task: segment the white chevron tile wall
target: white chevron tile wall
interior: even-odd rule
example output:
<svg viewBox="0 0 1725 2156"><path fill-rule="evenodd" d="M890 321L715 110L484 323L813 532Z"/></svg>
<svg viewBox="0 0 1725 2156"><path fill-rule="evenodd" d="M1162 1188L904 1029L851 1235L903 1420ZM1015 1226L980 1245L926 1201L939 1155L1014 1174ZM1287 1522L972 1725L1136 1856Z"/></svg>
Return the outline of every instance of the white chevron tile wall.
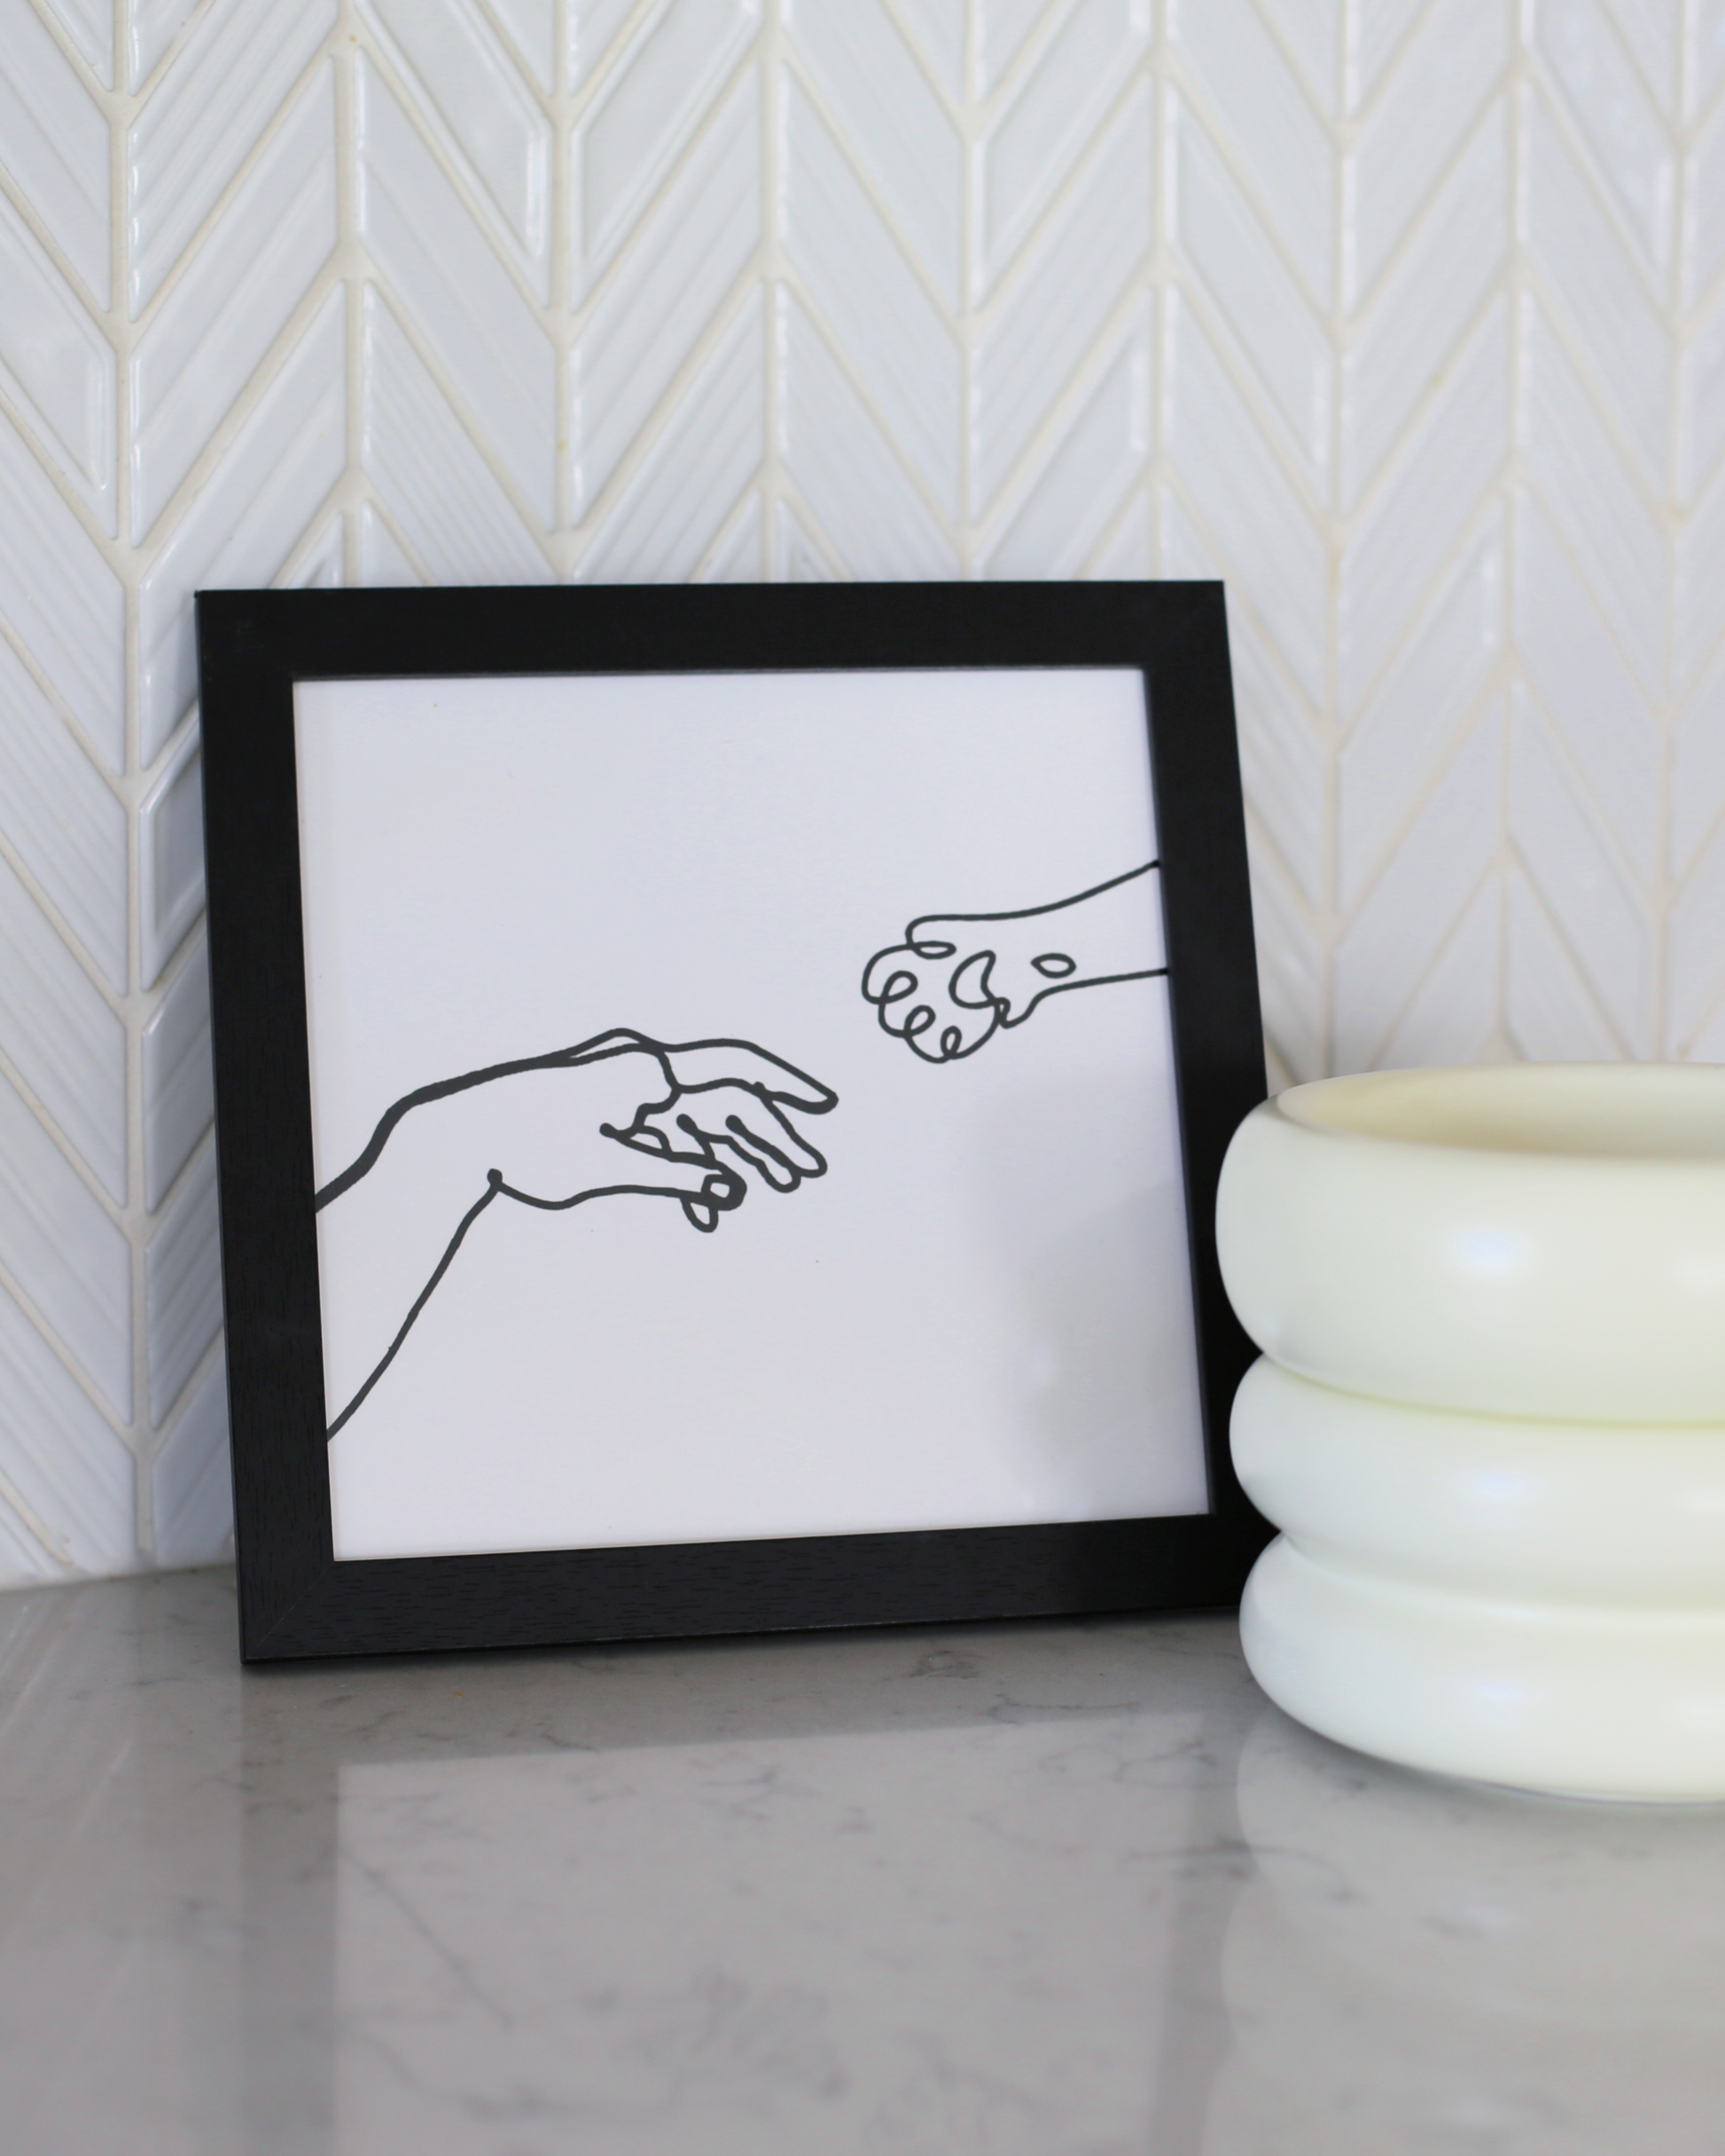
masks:
<svg viewBox="0 0 1725 2156"><path fill-rule="evenodd" d="M486 581L1223 575L1229 582L1271 1068L1279 1080L1390 1061L1725 1055L1725 12L1702 0L0 0L0 1582L207 1559L227 1534L190 595L199 585Z"/></svg>

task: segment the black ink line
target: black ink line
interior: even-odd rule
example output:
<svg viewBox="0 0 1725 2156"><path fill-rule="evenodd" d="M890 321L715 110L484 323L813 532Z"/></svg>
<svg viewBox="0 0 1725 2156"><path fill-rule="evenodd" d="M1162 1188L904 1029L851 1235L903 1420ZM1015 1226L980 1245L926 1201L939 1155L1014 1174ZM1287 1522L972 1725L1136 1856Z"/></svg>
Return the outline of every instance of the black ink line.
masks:
<svg viewBox="0 0 1725 2156"><path fill-rule="evenodd" d="M1088 976L1081 980L1065 980L1050 982L1049 986L1041 989L1032 1002L1016 1017L1003 1016L1001 1024L1009 1028L1019 1026L1042 1004L1055 995L1121 982L1163 977L1168 969L1164 965L1112 974Z"/></svg>
<svg viewBox="0 0 1725 2156"><path fill-rule="evenodd" d="M473 1222L500 1195L539 1210L566 1211L593 1199L626 1195L678 1199L694 1226L708 1234L716 1228L718 1216L740 1206L747 1190L741 1178L718 1164L707 1183L723 1183L723 1191L704 1187L700 1196L660 1186L621 1184L592 1189L559 1200L542 1199L510 1186L496 1168L488 1171L488 1191L468 1210L427 1282L416 1299L389 1348L347 1407L330 1425L325 1438L332 1440L366 1398L388 1367L453 1260ZM698 1206L711 1213L711 1220L699 1220L689 1209ZM699 1164L684 1156L669 1156L691 1165Z"/></svg>
<svg viewBox="0 0 1725 2156"><path fill-rule="evenodd" d="M325 1439L332 1440L364 1401L395 1356L418 1316L454 1259L472 1224L499 1194L503 1188L501 1176L494 1169L488 1175L487 1191L464 1215L428 1281L417 1298L387 1350L348 1404L330 1425Z"/></svg>
<svg viewBox="0 0 1725 2156"><path fill-rule="evenodd" d="M888 1010L914 995L921 984L918 975L898 967L872 992L868 982L876 966L904 949L926 961L937 962L956 956L957 946L942 937L918 934L931 924L958 923L978 925L1031 919L1062 913L1158 870L1160 859L1152 861L1061 901L1019 910L983 913L933 913L911 919L901 941L877 951L865 965L861 983L863 998L875 1006L881 1028L902 1039L925 1062L942 1063L965 1059L985 1045L997 1029L1017 1027L1053 995L1127 981L1166 976L1167 965L1079 978L1077 962L1065 952L1053 949L1029 961L1033 969L1046 983L1014 1015L1008 999L993 994L988 985L999 954L984 949L964 958L945 987L948 1000L963 1010L994 1012L992 1021L967 1048L961 1027L949 1025L941 1029L937 1055L917 1044L938 1022L933 1004L914 1004L901 1026L888 1025Z"/></svg>
<svg viewBox="0 0 1725 2156"><path fill-rule="evenodd" d="M743 1175L718 1160L714 1145L728 1144L774 1189L785 1193L827 1172L827 1161L790 1123L779 1102L808 1114L826 1113L839 1104L836 1093L777 1056L745 1040L724 1037L666 1044L629 1029L612 1029L567 1049L495 1065L416 1090L386 1109L362 1154L314 1197L317 1210L351 1189L375 1167L394 1131L410 1111L495 1080L531 1071L578 1067L627 1054L645 1053L657 1063L667 1089L663 1098L644 1103L627 1129L600 1123L599 1135L670 1165L707 1169L699 1191L624 1183L598 1187L552 1200L509 1185L499 1168L488 1169L486 1192L469 1208L382 1358L325 1433L332 1440L370 1394L402 1346L480 1213L500 1196L537 1209L560 1213L599 1198L630 1196L676 1199L689 1223L701 1233L713 1234L722 1215L740 1206L748 1190ZM744 1091L757 1099L768 1118L808 1161L792 1157L733 1113L726 1116L723 1134L706 1131L686 1113L675 1121L699 1150L679 1152L652 1122L689 1096L717 1090ZM713 1051L740 1051L784 1074L790 1083L778 1089L765 1080L723 1075L685 1083L671 1059Z"/></svg>
<svg viewBox="0 0 1725 2156"><path fill-rule="evenodd" d="M717 1049L741 1050L775 1066L814 1094L813 1099L788 1091L774 1096L761 1082L743 1082L739 1089L756 1092L764 1103L781 1097L805 1113L823 1113L838 1104L836 1094L781 1058L745 1040L722 1037L667 1045L628 1029L616 1028L545 1055L502 1062L420 1088L399 1098L382 1115L364 1149L349 1166L314 1195L314 1210L319 1210L346 1192L375 1166L394 1130L410 1111L494 1080L532 1071L575 1066L642 1050L659 1058ZM717 1079L683 1089L667 1070L672 1090L659 1109L668 1107L684 1092L704 1091L738 1082Z"/></svg>
<svg viewBox="0 0 1725 2156"><path fill-rule="evenodd" d="M972 914L954 913L933 913L915 918L909 923L905 940L916 948L916 930L927 921L991 922L1028 918L1065 910L1159 869L1159 859L1154 859L1140 867L1107 880L1065 900L1014 910ZM947 945L918 955L952 956L954 946Z"/></svg>

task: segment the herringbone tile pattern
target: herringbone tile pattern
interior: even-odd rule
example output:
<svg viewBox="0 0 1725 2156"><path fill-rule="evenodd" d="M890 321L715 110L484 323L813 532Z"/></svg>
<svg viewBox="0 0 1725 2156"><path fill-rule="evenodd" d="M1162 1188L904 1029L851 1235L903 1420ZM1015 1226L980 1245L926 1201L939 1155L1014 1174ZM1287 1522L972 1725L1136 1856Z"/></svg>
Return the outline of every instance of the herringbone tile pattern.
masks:
<svg viewBox="0 0 1725 2156"><path fill-rule="evenodd" d="M226 1531L190 594L207 584L1222 574L1229 580L1272 1070L1285 1077L1398 1060L1725 1055L1725 48L1705 0L0 0L0 1580L199 1559Z"/></svg>

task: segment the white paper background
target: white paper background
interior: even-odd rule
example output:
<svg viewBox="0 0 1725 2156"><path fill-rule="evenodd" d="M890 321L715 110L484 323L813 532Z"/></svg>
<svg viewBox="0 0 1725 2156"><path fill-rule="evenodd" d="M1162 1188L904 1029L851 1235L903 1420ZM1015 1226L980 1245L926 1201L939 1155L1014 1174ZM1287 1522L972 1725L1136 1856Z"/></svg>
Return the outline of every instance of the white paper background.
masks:
<svg viewBox="0 0 1725 2156"><path fill-rule="evenodd" d="M1206 1504L1165 988L1160 980L1065 994L959 1065L930 1066L881 1031L858 988L864 961L920 912L1002 910L1056 901L1136 866L1155 853L1140 680L1128 671L308 684L296 697L318 1183L351 1161L391 1101L427 1082L626 1026L671 1043L721 1035L753 1040L836 1089L839 1108L804 1125L831 1171L788 1197L761 1187L704 1238L667 1201L614 1199L551 1215L499 1201L481 1219L391 1369L331 1448L337 1554L342 1558L979 1525L1194 1512ZM391 1272L360 1184L319 1215L328 1346L340 1362L343 1319L379 1325L366 1299Z"/></svg>

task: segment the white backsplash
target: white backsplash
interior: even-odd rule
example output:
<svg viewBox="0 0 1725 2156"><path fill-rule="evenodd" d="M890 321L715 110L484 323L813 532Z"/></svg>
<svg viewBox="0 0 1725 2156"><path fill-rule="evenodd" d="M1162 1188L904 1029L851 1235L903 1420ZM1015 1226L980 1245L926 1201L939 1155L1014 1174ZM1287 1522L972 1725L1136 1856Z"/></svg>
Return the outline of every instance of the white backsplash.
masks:
<svg viewBox="0 0 1725 2156"><path fill-rule="evenodd" d="M1229 583L1272 1074L1500 1057L1725 1056L1725 0L0 0L0 1582L205 1559L227 1535L190 595L199 585L862 577L1225 575Z"/></svg>

